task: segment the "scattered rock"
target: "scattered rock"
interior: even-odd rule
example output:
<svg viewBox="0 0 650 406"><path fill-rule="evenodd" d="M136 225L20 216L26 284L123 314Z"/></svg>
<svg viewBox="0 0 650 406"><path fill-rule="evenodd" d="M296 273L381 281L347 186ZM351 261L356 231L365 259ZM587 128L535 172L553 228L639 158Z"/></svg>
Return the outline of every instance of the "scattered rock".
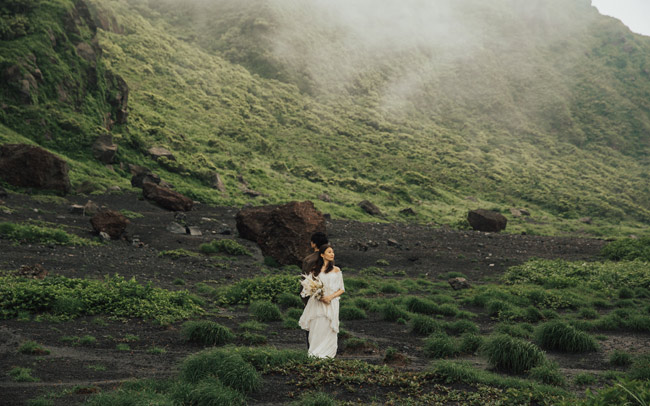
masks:
<svg viewBox="0 0 650 406"><path fill-rule="evenodd" d="M209 180L212 188L218 190L223 193L227 192L226 191L226 188L224 183L221 177L218 173L214 172L211 172Z"/></svg>
<svg viewBox="0 0 650 406"><path fill-rule="evenodd" d="M103 231L99 233L100 238L101 238L106 241L110 240L111 238L109 234Z"/></svg>
<svg viewBox="0 0 650 406"><path fill-rule="evenodd" d="M325 202L331 202L331 198L330 197L327 193L323 193L318 196L318 199Z"/></svg>
<svg viewBox="0 0 650 406"><path fill-rule="evenodd" d="M116 154L118 150L117 144L114 145L112 135L107 134L98 137L94 143L92 147L93 155L96 159L106 164L110 164L113 163Z"/></svg>
<svg viewBox="0 0 650 406"><path fill-rule="evenodd" d="M166 227L167 231L168 231L175 234L186 234L186 227L176 222L172 222Z"/></svg>
<svg viewBox="0 0 650 406"><path fill-rule="evenodd" d="M468 289L472 287L471 286L465 278L459 277L455 277L457 278L451 278L447 281L453 289L456 290Z"/></svg>
<svg viewBox="0 0 650 406"><path fill-rule="evenodd" d="M248 188L244 186L242 186L241 189L243 194L252 197L257 197L262 196L262 193Z"/></svg>
<svg viewBox="0 0 650 406"><path fill-rule="evenodd" d="M470 225L475 231L492 232L498 232L506 228L507 220L504 216L499 213L493 211L481 209L469 211L467 219Z"/></svg>
<svg viewBox="0 0 650 406"><path fill-rule="evenodd" d="M530 216L530 212L529 210L524 208L520 208L519 210L523 216Z"/></svg>
<svg viewBox="0 0 650 406"><path fill-rule="evenodd" d="M131 184L134 187L142 188L145 182L149 182L150 183L159 184L161 181L160 177L156 174L152 173L148 168L130 164L129 169L132 175Z"/></svg>
<svg viewBox="0 0 650 406"><path fill-rule="evenodd" d="M162 147L152 147L147 151L150 156L156 161L161 158L165 158L172 161L175 161L176 159L172 152Z"/></svg>
<svg viewBox="0 0 650 406"><path fill-rule="evenodd" d="M69 212L72 214L83 215L84 213L84 206L82 205L78 205L74 204L76 205L71 205L69 208Z"/></svg>
<svg viewBox="0 0 650 406"><path fill-rule="evenodd" d="M145 182L143 185L143 194L145 198L154 202L161 207L173 211L188 211L192 209L194 202L185 196L179 193L169 189L161 187L155 183Z"/></svg>
<svg viewBox="0 0 650 406"><path fill-rule="evenodd" d="M94 230L98 233L107 233L111 239L120 239L130 221L125 216L118 212L111 210L105 210L93 216L90 220Z"/></svg>
<svg viewBox="0 0 650 406"><path fill-rule="evenodd" d="M401 216L411 217L416 216L416 212L411 208L405 208L399 212Z"/></svg>
<svg viewBox="0 0 650 406"><path fill-rule="evenodd" d="M592 220L593 221L591 217L583 217L579 219L579 221L585 224L592 224Z"/></svg>
<svg viewBox="0 0 650 406"><path fill-rule="evenodd" d="M118 193L122 191L122 190L119 186L115 185L114 185L107 188L107 192L112 193Z"/></svg>
<svg viewBox="0 0 650 406"><path fill-rule="evenodd" d="M510 212L513 217L517 218L522 216L522 214L520 210L515 208L509 208Z"/></svg>
<svg viewBox="0 0 650 406"><path fill-rule="evenodd" d="M387 245L390 246L395 247L399 247L400 245L397 240L393 239L388 239L387 241Z"/></svg>
<svg viewBox="0 0 650 406"><path fill-rule="evenodd" d="M88 201L84 206L83 214L89 216L93 216L98 213L100 209L98 205L89 199Z"/></svg>
<svg viewBox="0 0 650 406"><path fill-rule="evenodd" d="M194 236L202 236L202 233L199 227L194 226L190 226L186 228L189 235Z"/></svg>
<svg viewBox="0 0 650 406"><path fill-rule="evenodd" d="M382 214L381 210L375 205L369 201L368 200L364 200L357 205L362 208L365 212L373 216L381 216Z"/></svg>
<svg viewBox="0 0 650 406"><path fill-rule="evenodd" d="M53 154L39 147L25 144L5 144L0 147L0 177L10 184L15 186L58 191L64 193L68 193L71 188L70 181L68 175L69 168L65 161Z"/></svg>
<svg viewBox="0 0 650 406"><path fill-rule="evenodd" d="M302 202L293 202L283 205L274 205L246 208L239 211L236 215L237 229L241 237L256 242L260 247L265 256L270 256L283 265L302 265L302 260L310 251L310 238L313 233L318 231L322 232L326 231L325 219L321 212L316 210L311 200Z"/></svg>

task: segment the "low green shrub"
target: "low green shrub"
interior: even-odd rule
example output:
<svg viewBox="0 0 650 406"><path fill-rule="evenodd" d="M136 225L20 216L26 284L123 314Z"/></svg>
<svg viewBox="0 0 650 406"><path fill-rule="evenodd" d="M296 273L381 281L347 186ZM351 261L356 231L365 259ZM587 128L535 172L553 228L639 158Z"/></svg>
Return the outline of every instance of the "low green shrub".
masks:
<svg viewBox="0 0 650 406"><path fill-rule="evenodd" d="M225 385L242 393L247 393L255 390L261 386L261 376L250 363L245 361L241 355L228 349L219 348L206 350L190 356L183 361L180 367L180 377L183 381L195 384L212 377L216 377Z"/></svg>
<svg viewBox="0 0 650 406"><path fill-rule="evenodd" d="M430 335L435 332L440 332L443 330L443 326L441 322L430 317L425 315L417 314L411 318L411 331L416 334L423 335Z"/></svg>
<svg viewBox="0 0 650 406"><path fill-rule="evenodd" d="M304 307L301 299L299 295L293 294L286 292L284 292L276 297L276 302L280 305L286 308L298 308L302 309Z"/></svg>
<svg viewBox="0 0 650 406"><path fill-rule="evenodd" d="M37 313L53 312L59 318L68 319L84 315L104 314L119 317L137 317L156 321L164 324L201 314L200 300L185 291L171 291L154 287L149 283L141 285L133 278L126 280L121 276L106 277L103 281L87 279L73 279L56 275L41 280L8 276L0 277L0 318L16 317L22 310Z"/></svg>
<svg viewBox="0 0 650 406"><path fill-rule="evenodd" d="M544 352L534 344L524 340L506 335L497 335L488 339L485 343L482 349L484 354L487 358L490 365L499 370L512 373L522 373L542 364L546 359Z"/></svg>
<svg viewBox="0 0 650 406"><path fill-rule="evenodd" d="M181 335L186 341L206 345L223 345L232 341L236 337L229 328L212 321L204 320L200 321L190 321L182 324Z"/></svg>
<svg viewBox="0 0 650 406"><path fill-rule="evenodd" d="M643 380L639 381L635 380L621 379L612 386L600 389L594 393L587 389L586 394L586 400L575 403L578 406L601 406L624 405L633 405L644 406L650 404L650 380Z"/></svg>
<svg viewBox="0 0 650 406"><path fill-rule="evenodd" d="M328 394L324 392L306 392L308 393L303 393L297 401L291 403L292 405L297 406L334 406L338 403Z"/></svg>
<svg viewBox="0 0 650 406"><path fill-rule="evenodd" d="M253 333L246 331L240 335L241 339L246 345L263 345L267 343L267 337L261 334Z"/></svg>
<svg viewBox="0 0 650 406"><path fill-rule="evenodd" d="M477 324L471 321L467 320L457 320L457 321L445 323L444 327L446 331L450 334L455 335L459 335L465 333L479 333L479 328Z"/></svg>
<svg viewBox="0 0 650 406"><path fill-rule="evenodd" d="M628 375L630 379L642 380L646 380L650 381L650 354L643 354L635 358L629 371L628 370Z"/></svg>
<svg viewBox="0 0 650 406"><path fill-rule="evenodd" d="M242 406L246 404L244 395L240 392L223 384L220 380L207 378L193 386L185 398L183 404L196 405L233 406L241 405Z"/></svg>
<svg viewBox="0 0 650 406"><path fill-rule="evenodd" d="M7 222L2 222L0 225L0 238L7 239L19 243L42 244L69 245L87 246L90 245L98 245L98 243L89 240L69 233L61 229L27 224L19 224Z"/></svg>
<svg viewBox="0 0 650 406"><path fill-rule="evenodd" d="M396 294L401 293L404 291L402 289L397 283L393 282L382 283L379 289L381 293L390 294Z"/></svg>
<svg viewBox="0 0 650 406"><path fill-rule="evenodd" d="M282 314L277 306L272 302L263 300L259 300L250 304L249 309L250 313L260 322L280 321L283 319Z"/></svg>
<svg viewBox="0 0 650 406"><path fill-rule="evenodd" d="M598 312L594 309L589 307L585 308L581 308L578 314L581 318L588 319L597 319L599 316Z"/></svg>
<svg viewBox="0 0 650 406"><path fill-rule="evenodd" d="M614 350L609 357L609 363L616 366L629 366L632 362L632 356L628 353L624 351L618 350Z"/></svg>
<svg viewBox="0 0 650 406"><path fill-rule="evenodd" d="M34 341L28 340L20 346L18 351L23 354L32 355L46 355L50 354L50 351L45 349L40 345Z"/></svg>
<svg viewBox="0 0 650 406"><path fill-rule="evenodd" d="M296 292L296 297L300 291L300 275L276 275L274 276L262 276L250 279L241 280L232 285L219 289L217 293L218 301L222 304L248 304L254 301L259 300L275 301L279 296L288 292Z"/></svg>
<svg viewBox="0 0 650 406"><path fill-rule="evenodd" d="M251 256L251 253L242 245L235 240L227 239L222 239L220 240L214 240L209 243L201 244L199 248L202 253L209 254L224 253L229 255L244 256Z"/></svg>
<svg viewBox="0 0 650 406"><path fill-rule="evenodd" d="M573 353L580 353L594 351L598 350L598 345L595 339L587 333L580 331L569 325L559 320L553 321L540 325L535 332L536 342L543 348L547 350L554 350Z"/></svg>
<svg viewBox="0 0 650 406"><path fill-rule="evenodd" d="M533 323L539 322L545 318L543 314L537 307L533 306L529 306L524 309L522 316L523 319L528 322Z"/></svg>
<svg viewBox="0 0 650 406"><path fill-rule="evenodd" d="M459 351L453 339L442 332L438 332L431 335L426 339L425 338L423 349L425 354L430 358L442 358L451 357L457 355Z"/></svg>
<svg viewBox="0 0 650 406"><path fill-rule="evenodd" d="M239 324L239 328L250 331L264 331L269 326L256 320L250 320Z"/></svg>
<svg viewBox="0 0 650 406"><path fill-rule="evenodd" d="M483 337L481 335L474 333L466 333L461 336L461 340L458 348L461 353L470 354L474 354L478 352L482 345L484 341Z"/></svg>
<svg viewBox="0 0 650 406"><path fill-rule="evenodd" d="M12 380L16 382L38 382L41 380L31 375L32 371L30 368L20 367L13 367L8 373Z"/></svg>
<svg viewBox="0 0 650 406"><path fill-rule="evenodd" d="M287 310L285 314L286 317L298 320L300 319L302 315L304 310L302 309L295 308L291 308Z"/></svg>
<svg viewBox="0 0 650 406"><path fill-rule="evenodd" d="M494 332L501 334L506 334L513 337L524 338L528 338L532 337L534 329L533 326L527 323L521 323L515 324L508 322L503 322L498 324L494 328Z"/></svg>
<svg viewBox="0 0 650 406"><path fill-rule="evenodd" d="M304 364L308 361L309 357L306 351L302 350L287 350L289 349L280 350L273 347L258 347L254 348L246 347L226 347L224 350L240 355L245 361L251 364L258 370L263 372L270 368L282 367L294 363L300 363Z"/></svg>
<svg viewBox="0 0 650 406"><path fill-rule="evenodd" d="M566 383L565 377L560 373L557 363L551 362L546 362L541 365L539 365L530 369L529 374L530 378L536 381L540 382L544 384L556 386L564 386Z"/></svg>
<svg viewBox="0 0 650 406"><path fill-rule="evenodd" d="M601 254L607 258L614 261L639 259L645 261L650 261L650 237L646 236L637 239L629 238L620 239L609 243L602 249Z"/></svg>
<svg viewBox="0 0 650 406"><path fill-rule="evenodd" d="M438 306L435 302L425 299L414 296L409 296L405 301L406 307L410 312L429 315L437 313Z"/></svg>
<svg viewBox="0 0 650 406"><path fill-rule="evenodd" d="M353 305L346 305L341 307L339 312L339 316L341 320L359 320L366 319L367 316L364 310L357 307Z"/></svg>
<svg viewBox="0 0 650 406"><path fill-rule="evenodd" d="M588 373L579 373L574 377L573 382L575 385L582 386L591 385L595 383L596 381L596 377L594 374Z"/></svg>
<svg viewBox="0 0 650 406"><path fill-rule="evenodd" d="M407 312L402 309L395 304L391 302L387 302L381 307L381 311L383 320L390 321L394 322L400 320L398 319L408 320L409 316Z"/></svg>

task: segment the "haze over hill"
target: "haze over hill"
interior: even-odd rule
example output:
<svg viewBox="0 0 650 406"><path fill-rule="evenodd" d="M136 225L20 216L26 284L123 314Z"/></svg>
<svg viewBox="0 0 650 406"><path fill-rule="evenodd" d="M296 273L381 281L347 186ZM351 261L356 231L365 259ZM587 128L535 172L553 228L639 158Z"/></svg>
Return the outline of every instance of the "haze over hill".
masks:
<svg viewBox="0 0 650 406"><path fill-rule="evenodd" d="M355 204L368 197L381 207L388 219L405 219L399 213L408 207L417 213L413 220L463 225L465 209L484 205L506 213L512 205L536 208L539 222L515 225L515 231L543 232L544 223L553 223L554 232L585 228L575 220L591 215L601 227L623 221L634 228L650 219L650 191L647 180L650 151L650 39L633 34L617 21L600 15L588 0L560 1L384 1L200 0L178 1L87 1L97 33L81 39L86 42L98 41L103 51L98 65L122 76L130 88L128 123L110 128L121 149L117 161L150 166L195 199L218 204L271 203L295 199L312 199L326 192L330 201L317 201L318 207L337 216L370 220ZM5 141L24 136L77 160L73 167L78 184L90 175L99 188L129 180L126 171L108 172L94 163L88 151L107 108L94 107L87 98L78 102L84 107L71 109L53 92L32 91L32 103L17 102L16 91L5 87L2 92L3 101L15 114L4 108L2 122L16 133L3 130ZM27 12L10 11L31 21L32 32L2 42L4 70L20 61L26 44L47 39L38 23L47 16L55 24L54 14L43 3ZM154 162L145 151L158 144L175 152L175 164ZM223 193L209 189L211 171L220 173L228 189ZM45 56L63 52L47 45L34 63L44 72ZM46 114L49 140L30 117ZM71 10L73 2L57 0L50 7ZM68 40L74 49L80 39L69 35L56 46ZM243 189L259 191L260 198L241 193ZM45 81L67 82L53 75L45 75ZM86 80L73 74L66 81ZM73 115L77 128L68 130Z"/></svg>

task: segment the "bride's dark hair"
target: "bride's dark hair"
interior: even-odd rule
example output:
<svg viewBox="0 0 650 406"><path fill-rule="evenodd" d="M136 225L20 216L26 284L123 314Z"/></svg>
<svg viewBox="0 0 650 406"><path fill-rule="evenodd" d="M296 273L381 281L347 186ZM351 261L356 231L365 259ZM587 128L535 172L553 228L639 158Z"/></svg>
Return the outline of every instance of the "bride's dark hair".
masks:
<svg viewBox="0 0 650 406"><path fill-rule="evenodd" d="M325 244L319 247L319 255L312 268L311 271L316 278L319 274L324 264L324 260L322 256L327 249L333 247L329 244ZM329 273L334 267L334 261L330 261L327 267L324 272Z"/></svg>

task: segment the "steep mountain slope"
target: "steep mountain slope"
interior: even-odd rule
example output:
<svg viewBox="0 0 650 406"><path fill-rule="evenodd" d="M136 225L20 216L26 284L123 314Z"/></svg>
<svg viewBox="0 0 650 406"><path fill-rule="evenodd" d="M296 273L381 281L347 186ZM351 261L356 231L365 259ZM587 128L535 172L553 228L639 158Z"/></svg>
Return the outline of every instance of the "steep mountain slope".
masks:
<svg viewBox="0 0 650 406"><path fill-rule="evenodd" d="M484 206L507 212L510 206L532 207L536 223L512 219L510 230L531 232L586 231L605 233L622 231L607 225L650 220L650 190L647 180L650 134L650 39L632 34L615 20L601 16L586 1L480 2L472 0L427 2L409 1L398 7L391 2L295 2L287 0L259 1L171 1L117 0L87 2L93 22L75 21L76 27L85 27L81 42L102 48L96 63L98 73L99 93L81 91L75 108L70 108L52 91L39 94L38 104L17 98L3 85L2 123L18 133L70 157L78 184L90 178L99 188L115 183L128 185L127 169L102 170L90 156L89 145L98 133L110 131L119 145L118 162L150 166L181 191L201 201L223 204L267 203L329 195L331 202L317 200L318 207L336 216L371 219L355 204L366 197L380 206L389 219L408 219L463 225L466 209ZM2 71L6 73L26 52L21 44L50 42L40 21L51 21L67 34L65 12L73 2L48 0L27 11L5 9L3 13L25 17L33 29L19 38L2 37ZM120 88L118 76L129 86L127 124L106 123L105 117L117 117L120 107L110 103ZM83 49L71 35L73 47L54 52L70 56L58 65L73 67L83 63ZM152 145L172 149L177 161L153 161L146 152ZM88 88L88 70L68 68L79 89ZM226 183L225 193L210 188L216 172ZM29 113L54 118L46 123L25 120ZM54 136L44 136L43 127L63 129ZM593 216L595 226L585 226L576 219ZM408 207L416 212L415 217L399 214ZM64 132L71 119L80 124ZM0 139L13 139L5 129ZM252 189L263 195L252 198ZM56 82L46 78L53 90Z"/></svg>

